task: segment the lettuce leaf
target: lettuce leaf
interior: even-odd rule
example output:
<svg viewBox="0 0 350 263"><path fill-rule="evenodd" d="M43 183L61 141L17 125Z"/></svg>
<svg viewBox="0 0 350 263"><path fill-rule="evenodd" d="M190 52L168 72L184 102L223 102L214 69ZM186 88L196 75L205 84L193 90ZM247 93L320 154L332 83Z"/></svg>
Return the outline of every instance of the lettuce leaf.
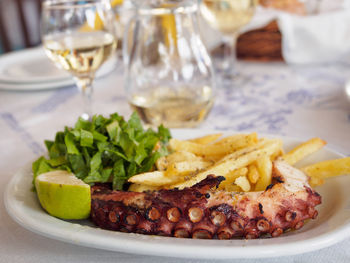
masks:
<svg viewBox="0 0 350 263"><path fill-rule="evenodd" d="M107 118L101 115L94 116L90 122L79 118L73 127L65 127L64 131L57 132L54 141L46 140L45 143L48 153L48 160L43 155L32 164L33 176L33 182L38 174L54 170L67 170L72 172L78 177L88 184L111 182L114 189L122 190L130 177L138 173L149 171L153 168L154 164L158 158L167 154L167 144L171 136L170 131L163 126L159 126L157 131L150 129L144 130L141 121L136 113L133 113L128 121L125 121L123 117L115 113Z"/></svg>

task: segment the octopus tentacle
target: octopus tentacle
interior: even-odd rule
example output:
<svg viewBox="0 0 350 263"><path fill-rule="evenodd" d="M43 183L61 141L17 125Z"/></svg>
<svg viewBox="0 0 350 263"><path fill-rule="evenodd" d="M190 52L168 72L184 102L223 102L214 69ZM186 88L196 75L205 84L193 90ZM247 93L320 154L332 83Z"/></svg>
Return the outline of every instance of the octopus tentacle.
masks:
<svg viewBox="0 0 350 263"><path fill-rule="evenodd" d="M308 185L308 178L300 171L281 161L275 161L273 167L273 181L263 192L232 193L215 190L224 178L219 176L208 175L206 179L192 187L181 190L174 189L140 193L117 191L113 191L105 185L97 185L92 187L91 219L99 227L118 231L179 237L179 238L226 239L241 237L248 239L258 238L262 236L278 237L284 232L290 229L299 229L304 225L304 221L308 219L315 219L319 213L314 207L321 203L321 196Z"/></svg>

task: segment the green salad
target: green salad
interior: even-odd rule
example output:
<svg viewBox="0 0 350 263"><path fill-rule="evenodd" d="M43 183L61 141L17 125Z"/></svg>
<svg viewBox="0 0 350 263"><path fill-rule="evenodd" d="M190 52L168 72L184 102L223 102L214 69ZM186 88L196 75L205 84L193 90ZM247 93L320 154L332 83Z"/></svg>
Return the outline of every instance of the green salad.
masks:
<svg viewBox="0 0 350 263"><path fill-rule="evenodd" d="M102 115L94 116L91 121L87 121L80 118L73 128L65 126L64 131L57 132L54 141L45 140L45 144L48 151L48 158L42 156L32 164L32 168L34 177L33 183L37 175L54 170L66 170L72 172L80 179L89 184L111 182L113 185L113 189L122 190L128 178L136 174L149 171L152 169L157 159L168 154L166 145L171 137L169 130L161 125L157 131L150 129L145 130L142 126L141 122L137 114L133 113L128 121L125 121L123 117L115 113L108 118L103 117Z"/></svg>

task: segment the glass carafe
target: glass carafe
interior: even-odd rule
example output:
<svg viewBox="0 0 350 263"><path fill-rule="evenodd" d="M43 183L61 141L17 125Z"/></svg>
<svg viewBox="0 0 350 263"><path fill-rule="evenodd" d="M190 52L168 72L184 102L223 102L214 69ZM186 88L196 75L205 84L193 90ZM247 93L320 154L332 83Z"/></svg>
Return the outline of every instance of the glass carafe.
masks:
<svg viewBox="0 0 350 263"><path fill-rule="evenodd" d="M203 43L200 38L197 20L197 1L153 0L134 0L135 10L135 15L130 21L125 31L123 47L123 55L126 66L125 83L128 100L133 109L137 111L144 122L153 126L163 124L168 128L183 127L195 127L205 119L213 105L214 97L214 78L211 60Z"/></svg>

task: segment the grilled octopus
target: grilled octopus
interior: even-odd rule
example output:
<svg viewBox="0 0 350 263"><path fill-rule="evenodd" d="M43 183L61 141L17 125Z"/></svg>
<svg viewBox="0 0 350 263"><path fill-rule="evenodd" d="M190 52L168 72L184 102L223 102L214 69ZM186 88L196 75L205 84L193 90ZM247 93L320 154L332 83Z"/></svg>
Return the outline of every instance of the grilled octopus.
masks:
<svg viewBox="0 0 350 263"><path fill-rule="evenodd" d="M305 220L317 217L318 213L315 206L321 203L321 196L309 186L307 176L302 172L279 160L274 162L273 167L272 183L263 192L228 192L215 190L224 178L220 176L208 175L206 179L191 187L181 190L173 189L139 193L135 192L113 191L102 185L92 186L92 202L91 219L98 226L105 229L154 235L171 236L182 238L191 238L210 239L214 238L223 239L241 238L252 239L262 237L278 237L284 232L291 229L300 229L303 225Z"/></svg>

